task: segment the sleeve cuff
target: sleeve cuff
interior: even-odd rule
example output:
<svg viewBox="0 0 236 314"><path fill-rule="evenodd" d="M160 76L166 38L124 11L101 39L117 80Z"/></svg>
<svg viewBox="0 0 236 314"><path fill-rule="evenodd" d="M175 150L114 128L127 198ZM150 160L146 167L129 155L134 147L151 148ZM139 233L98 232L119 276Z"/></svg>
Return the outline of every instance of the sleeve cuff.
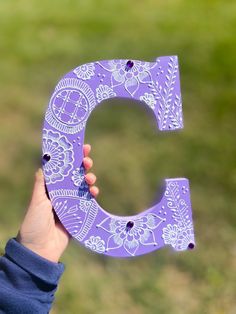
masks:
<svg viewBox="0 0 236 314"><path fill-rule="evenodd" d="M11 238L7 243L5 249L5 254L20 267L29 273L39 278L44 281L52 284L56 284L64 271L65 267L63 263L55 263L48 260L42 257L24 246L15 239L17 238Z"/></svg>

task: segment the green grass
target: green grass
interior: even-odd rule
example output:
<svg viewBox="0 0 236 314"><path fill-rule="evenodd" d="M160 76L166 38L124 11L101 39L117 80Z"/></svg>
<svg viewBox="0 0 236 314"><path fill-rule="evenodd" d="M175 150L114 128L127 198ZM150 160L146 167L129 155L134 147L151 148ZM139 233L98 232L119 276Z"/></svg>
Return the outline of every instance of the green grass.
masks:
<svg viewBox="0 0 236 314"><path fill-rule="evenodd" d="M161 134L154 125L154 117L149 115L145 109L127 102L106 102L91 115L86 132L86 141L92 144L92 156L100 190L99 203L113 213L129 215L141 211L152 203L165 177L187 177L190 181L197 247L195 251L176 254L166 249L133 260L124 260L105 258L91 253L75 243L71 244L62 259L66 266L56 297L52 313L125 313L136 314L145 313L182 314L189 313L226 314L236 313L235 293L236 289L236 214L235 207L236 167L235 159L236 77L235 73L236 55L236 1L200 1L174 0L166 1L62 0L40 1L13 0L0 2L0 90L1 94L0 137L1 142L0 183L0 252L8 239L16 234L31 194L35 170L40 165L41 143L41 129L48 100L55 85L62 75L81 64L102 59L127 58L151 61L157 56L177 54L179 58L185 129L181 132Z"/></svg>

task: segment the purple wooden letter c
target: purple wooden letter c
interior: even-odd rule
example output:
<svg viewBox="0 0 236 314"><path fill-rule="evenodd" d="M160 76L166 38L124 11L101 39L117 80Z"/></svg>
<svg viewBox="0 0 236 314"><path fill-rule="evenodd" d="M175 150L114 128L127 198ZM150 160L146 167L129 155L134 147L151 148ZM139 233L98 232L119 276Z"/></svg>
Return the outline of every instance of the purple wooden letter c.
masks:
<svg viewBox="0 0 236 314"><path fill-rule="evenodd" d="M51 97L45 116L42 140L42 161L44 174L49 195L56 213L60 220L71 236L93 251L99 253L116 257L128 257L142 255L168 245L179 251L194 248L195 244L193 228L189 186L188 180L184 178L177 178L165 179L165 191L159 203L137 215L124 217L113 215L102 209L89 192L88 187L84 179L84 169L82 164L84 136L87 119L94 108L105 99L116 97L125 97L141 101L153 110L160 130L173 130L183 128L182 107L179 78L178 61L176 56L158 58L155 62L144 62L136 60L118 60L102 61L81 65L65 75L58 83Z"/></svg>

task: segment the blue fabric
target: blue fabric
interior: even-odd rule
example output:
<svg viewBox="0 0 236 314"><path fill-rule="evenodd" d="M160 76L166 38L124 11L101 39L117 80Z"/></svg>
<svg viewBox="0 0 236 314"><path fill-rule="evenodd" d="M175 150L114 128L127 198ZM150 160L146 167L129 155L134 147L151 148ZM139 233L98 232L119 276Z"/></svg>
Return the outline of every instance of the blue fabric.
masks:
<svg viewBox="0 0 236 314"><path fill-rule="evenodd" d="M14 237L7 242L5 249L5 254L0 259L0 313L18 314L19 313L25 314L34 313L49 313L52 305L59 280L65 268L64 264L60 263L54 263L40 256L22 245Z"/></svg>

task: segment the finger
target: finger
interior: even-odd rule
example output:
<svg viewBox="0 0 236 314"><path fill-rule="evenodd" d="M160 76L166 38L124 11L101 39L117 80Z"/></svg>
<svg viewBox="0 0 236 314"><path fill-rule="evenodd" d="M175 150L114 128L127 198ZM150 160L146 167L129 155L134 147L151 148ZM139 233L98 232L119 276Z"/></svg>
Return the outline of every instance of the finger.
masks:
<svg viewBox="0 0 236 314"><path fill-rule="evenodd" d="M86 184L93 185L96 181L96 177L93 173L89 173L85 175L85 181L88 183Z"/></svg>
<svg viewBox="0 0 236 314"><path fill-rule="evenodd" d="M91 193L93 197L97 197L99 193L99 188L95 186L93 186L89 188L90 192Z"/></svg>
<svg viewBox="0 0 236 314"><path fill-rule="evenodd" d="M93 162L91 158L90 157L86 157L84 158L83 159L83 164L86 170L88 170L93 166Z"/></svg>
<svg viewBox="0 0 236 314"><path fill-rule="evenodd" d="M35 174L35 181L32 196L32 201L36 202L36 203L45 199L48 199L46 194L46 190L45 185L44 176L43 172L41 168L39 168L37 172Z"/></svg>
<svg viewBox="0 0 236 314"><path fill-rule="evenodd" d="M84 144L83 147L83 153L86 158L89 154L91 150L91 145L89 144Z"/></svg>

